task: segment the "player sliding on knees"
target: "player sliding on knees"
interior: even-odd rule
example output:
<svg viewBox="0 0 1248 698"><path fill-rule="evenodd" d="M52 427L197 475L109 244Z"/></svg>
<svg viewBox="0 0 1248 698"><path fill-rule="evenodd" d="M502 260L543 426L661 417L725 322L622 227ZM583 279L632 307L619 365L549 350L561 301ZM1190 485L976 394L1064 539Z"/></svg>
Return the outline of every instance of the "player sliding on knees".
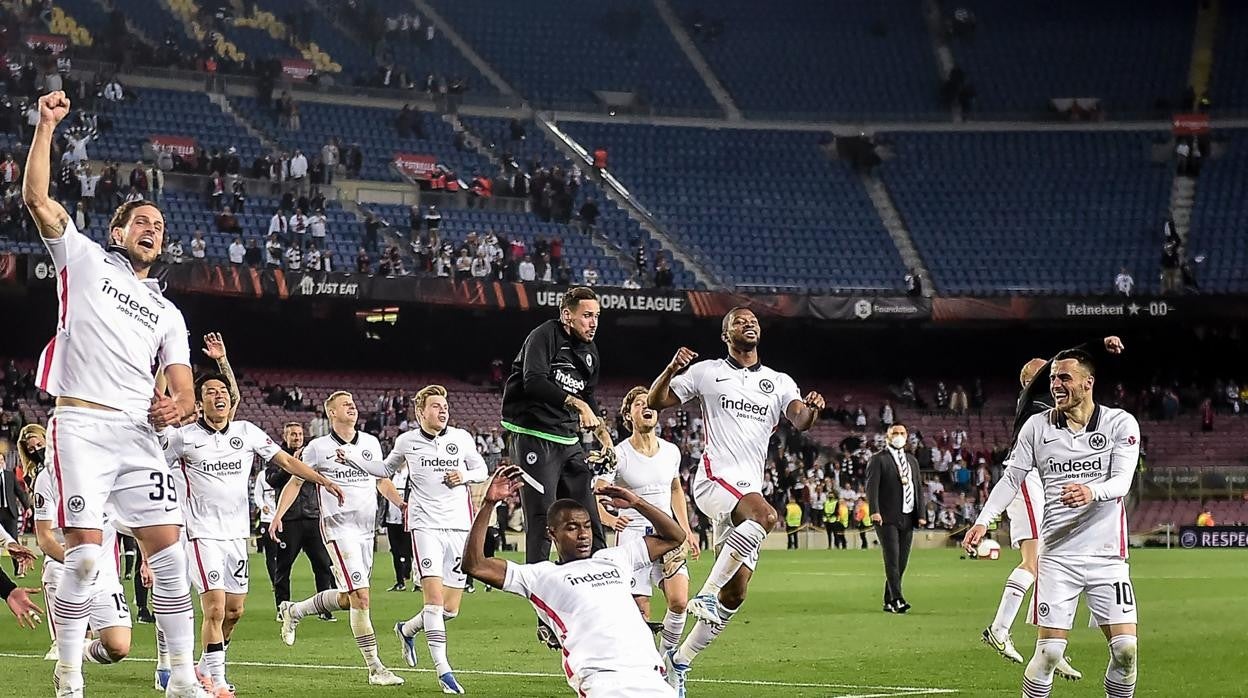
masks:
<svg viewBox="0 0 1248 698"><path fill-rule="evenodd" d="M1012 643L1011 628L1026 594L1035 581L1043 518L1043 488L1038 471L1030 470L1018 494L1005 510L1009 519L1012 546L1021 550L1021 562L1008 576L994 620L982 633L983 641L1009 660L1020 664L1024 660ZM1012 442L1016 440L1023 425L1029 417L1052 408L1048 390L1048 381L1052 360L1034 358L1024 365L1020 372L1021 391L1017 402ZM1091 352L1100 347L1106 355L1119 355L1126 349L1119 337L1110 336L1077 347ZM1072 667L1068 659L1064 656L1056 669L1056 675L1068 680L1079 680L1083 675Z"/></svg>
<svg viewBox="0 0 1248 698"><path fill-rule="evenodd" d="M725 358L691 364L698 355L683 346L651 386L647 398L648 407L658 410L697 400L704 414L707 441L701 462L694 471L693 494L696 506L715 527L715 542L720 548L713 567L699 594L689 602L688 610L700 620L679 648L664 654L669 683L683 696L685 678L692 660L713 641L741 607L764 539L777 523L777 513L761 494L768 443L783 414L799 431L811 429L825 403L816 391L802 397L792 377L762 365L757 351L762 332L755 314L747 308L733 308L723 318L720 335L729 353Z"/></svg>
<svg viewBox="0 0 1248 698"><path fill-rule="evenodd" d="M1127 562L1127 530L1125 501L1137 466L1140 434L1137 420L1127 412L1094 403L1095 370L1089 353L1071 349L1055 356L1049 374L1049 388L1055 407L1030 417L1022 427L1009 464L963 543L969 552L984 538L988 523L998 516L1016 495L1031 470L1039 470L1044 496L1043 548L1038 557L1036 583L1030 620L1039 627L1036 649L1023 674L1023 695L1029 698L1047 698L1051 693L1054 673L1063 656L1080 595L1085 597L1093 618L1108 640L1110 657L1104 680L1105 694L1113 698L1131 698L1137 681L1137 610Z"/></svg>
<svg viewBox="0 0 1248 698"><path fill-rule="evenodd" d="M657 436L658 412L646 405L648 387L638 386L629 391L623 400L620 411L625 424L633 432L628 439L615 446L616 466L598 475L598 484L616 484L633 492L678 522L685 532L687 542L664 557L662 561L641 568L633 573L631 591L643 617L649 620L652 586L660 586L666 599L667 610L662 623L660 652L665 653L679 643L685 627L690 574L684 556L691 553L696 561L700 553L697 541L688 524L686 497L679 476L681 453L676 445ZM634 508L620 511L618 517L610 514L600 505L600 518L605 525L617 531L617 546L654 533L654 525Z"/></svg>
<svg viewBox="0 0 1248 698"><path fill-rule="evenodd" d="M422 629L443 693L460 694L465 692L455 678L447 656L446 621L457 617L467 579L461 564L464 546L474 513L468 483L484 482L488 475L487 466L477 450L474 437L465 430L449 426L449 407L446 388L430 384L413 397L419 428L399 435L390 454L382 461L345 458L346 463L379 478L388 478L406 467L409 493L405 518L412 537L414 567L419 575L423 602L422 611L406 621L396 622L394 629L401 642L405 661L413 668L418 663L413 639Z"/></svg>
<svg viewBox="0 0 1248 698"><path fill-rule="evenodd" d="M589 511L573 499L559 499L547 510L547 534L556 549L559 561L522 564L484 556L484 539L497 505L520 487L521 469L509 464L499 468L486 491L482 509L476 514L463 555L465 572L482 581L528 599L543 622L555 629L564 652L564 671L573 690L586 698L627 695L631 698L669 698L675 694L660 675L661 660L655 648L651 632L631 600L630 582L635 571L649 566L686 542L686 531L673 518L630 491L616 486L599 486L597 494L619 509L634 509L654 526L653 534L635 538L613 547L592 552L594 523Z"/></svg>
<svg viewBox="0 0 1248 698"><path fill-rule="evenodd" d="M321 531L330 557L337 588L324 591L297 603L283 602L277 610L282 621L281 636L286 645L294 645L298 622L305 616L349 609L351 629L369 672L369 683L373 685L400 685L405 682L383 665L378 655L378 646L370 615L369 585L372 567L378 492L401 509L407 506L389 479L378 480L359 469L344 464L345 459L361 462L371 460L382 451L376 436L356 431L358 412L351 393L339 391L330 394L323 406L331 427L330 434L311 440L303 450L302 460L340 488L344 499L340 501L320 487ZM281 520L298 495L304 479L293 476L282 490L269 535L280 543Z"/></svg>
<svg viewBox="0 0 1248 698"><path fill-rule="evenodd" d="M250 527L248 482L255 456L272 463L295 476L314 482L339 499L343 496L338 486L283 450L252 422L233 419L238 406L237 388L232 375L205 372L196 381L196 398L201 407L201 419L188 426L166 429L160 435L167 459L174 463L184 481L187 548L193 582L201 596L203 618L201 633L202 652L199 668L202 683L218 698L232 698L235 692L226 679L226 651L235 626L242 616L249 587L248 546ZM224 358L224 344L218 334L205 336L206 353L218 352Z"/></svg>

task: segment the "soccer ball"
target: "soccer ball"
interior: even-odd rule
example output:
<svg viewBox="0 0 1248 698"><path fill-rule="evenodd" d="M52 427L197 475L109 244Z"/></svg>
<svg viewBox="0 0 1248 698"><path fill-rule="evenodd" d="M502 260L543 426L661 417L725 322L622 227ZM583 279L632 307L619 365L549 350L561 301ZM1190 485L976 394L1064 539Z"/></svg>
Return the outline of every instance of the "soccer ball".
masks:
<svg viewBox="0 0 1248 698"><path fill-rule="evenodd" d="M976 549L976 559L999 560L1001 547L996 541L986 539L980 542Z"/></svg>

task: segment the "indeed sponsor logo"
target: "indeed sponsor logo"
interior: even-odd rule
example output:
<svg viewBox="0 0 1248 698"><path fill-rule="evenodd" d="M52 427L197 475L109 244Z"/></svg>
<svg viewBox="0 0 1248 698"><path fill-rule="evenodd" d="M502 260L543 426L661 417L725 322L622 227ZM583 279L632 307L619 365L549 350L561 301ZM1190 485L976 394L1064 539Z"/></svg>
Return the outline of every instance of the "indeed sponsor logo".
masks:
<svg viewBox="0 0 1248 698"><path fill-rule="evenodd" d="M239 472L243 470L243 464L240 459L235 461L227 461L207 462L200 464L199 469L205 472L212 473L226 474L233 472Z"/></svg>
<svg viewBox="0 0 1248 698"><path fill-rule="evenodd" d="M586 381L576 377L562 370L556 369L554 373L555 381L566 391L576 394L582 393L586 386Z"/></svg>
<svg viewBox="0 0 1248 698"><path fill-rule="evenodd" d="M1091 471L1100 471L1104 468L1100 456L1093 460L1075 460L1057 461L1050 457L1047 462L1047 466L1050 472L1055 473L1075 473Z"/></svg>
<svg viewBox="0 0 1248 698"><path fill-rule="evenodd" d="M720 395L720 405L722 409L729 410L733 410L750 414L762 416L766 416L769 411L769 406L756 404L741 398L733 399L725 395Z"/></svg>
<svg viewBox="0 0 1248 698"><path fill-rule="evenodd" d="M160 320L160 314L133 298L130 293L122 290L112 285L111 279L105 278L103 282L102 291L107 295L111 296L118 301L123 312L153 328Z"/></svg>
<svg viewBox="0 0 1248 698"><path fill-rule="evenodd" d="M444 458L437 458L421 457L418 464L423 467L436 468L457 468L459 463L458 459Z"/></svg>
<svg viewBox="0 0 1248 698"><path fill-rule="evenodd" d="M330 468L323 471L326 477L342 482L349 482L369 480L374 478L366 472L352 468L348 468L338 469Z"/></svg>
<svg viewBox="0 0 1248 698"><path fill-rule="evenodd" d="M616 582L621 581L621 575L619 569L613 569L606 572L596 573L591 573L579 576L571 575L565 575L565 579L572 587L583 583L589 583Z"/></svg>

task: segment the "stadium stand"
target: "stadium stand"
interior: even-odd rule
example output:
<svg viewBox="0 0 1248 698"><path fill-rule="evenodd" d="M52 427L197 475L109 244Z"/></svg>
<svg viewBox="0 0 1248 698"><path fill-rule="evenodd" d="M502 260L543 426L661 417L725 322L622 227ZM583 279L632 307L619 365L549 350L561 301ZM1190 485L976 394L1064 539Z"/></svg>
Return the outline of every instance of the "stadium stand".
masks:
<svg viewBox="0 0 1248 698"><path fill-rule="evenodd" d="M396 65L408 71L410 78L423 88L423 82L429 74L448 82L457 78L467 80L467 89L475 93L488 94L498 94L496 90L443 34L435 29L432 40L427 39L430 23L427 18L422 18L421 28L409 38L398 36L387 37L381 52L382 57L390 57ZM417 15L414 5L408 0L377 0L377 7L384 17L394 17L402 14ZM501 10L503 6L492 6Z"/></svg>
<svg viewBox="0 0 1248 698"><path fill-rule="evenodd" d="M1111 293L1114 275L1124 266L1135 275L1137 294L1157 291L1161 225L1168 211L1171 170L1149 159L1151 141L1161 134L1137 132L1072 132L1068 133L892 133L896 156L881 165L881 174L931 272L937 290L947 294L986 295L1008 293Z"/></svg>
<svg viewBox="0 0 1248 698"><path fill-rule="evenodd" d="M977 22L973 39L952 41L952 49L957 62L976 89L976 112L1037 114L1047 111L1050 98L1097 97L1108 114L1139 114L1154 111L1159 100L1175 105L1187 85L1195 14L1194 3L1176 3L1169 0L1113 0L1091 4L1077 0L1049 0L1045 2L1001 3L990 0L963 0L957 5L973 12Z"/></svg>
<svg viewBox="0 0 1248 698"><path fill-rule="evenodd" d="M1243 193L1248 189L1248 130L1221 131L1226 138L1224 155L1205 162L1199 177L1188 242L1189 253L1196 256L1205 255L1208 261L1197 265L1196 274L1202 291L1217 293L1248 293L1248 252L1244 244L1244 232L1248 227L1248 210L1245 206Z"/></svg>
<svg viewBox="0 0 1248 698"><path fill-rule="evenodd" d="M560 125L588 149L608 148L610 169L667 227L673 234L730 285L790 288L813 292L898 288L906 271L860 181L843 162L832 160L821 147L818 134L805 132L745 131L564 122Z"/></svg>
<svg viewBox="0 0 1248 698"><path fill-rule="evenodd" d="M835 120L869 113L877 118L933 118L943 113L936 98L941 78L919 6L908 0L855 0L832 3L815 0L798 0L780 5L739 0L682 0L673 4L688 26L692 17L723 19L723 34L696 43L746 116L800 115Z"/></svg>
<svg viewBox="0 0 1248 698"><path fill-rule="evenodd" d="M180 20L159 0L114 0L113 5L149 39L158 42L172 41L182 55L195 56L200 48L197 42L186 33ZM93 0L78 0L80 2L89 3Z"/></svg>
<svg viewBox="0 0 1248 698"><path fill-rule="evenodd" d="M1219 29L1214 45L1215 49L1210 90L1211 107L1218 112L1241 111L1248 106L1248 5L1236 2L1219 4L1220 21L1218 25Z"/></svg>
<svg viewBox="0 0 1248 698"><path fill-rule="evenodd" d="M557 103L596 105L595 90L634 92L646 103L662 109L693 109L718 112L715 101L649 2L607 4L560 0L529 4L496 3L488 0L458 0L432 3L441 15L510 83L532 101L551 107Z"/></svg>
<svg viewBox="0 0 1248 698"><path fill-rule="evenodd" d="M186 136L195 139L199 147L206 149L236 147L242 160L248 164L262 152L262 143L248 135L205 94L163 89L143 89L136 100L129 100L115 105L109 113L112 124L111 129L101 129L96 142L87 147L92 158L131 163L141 158L143 144L152 135Z"/></svg>

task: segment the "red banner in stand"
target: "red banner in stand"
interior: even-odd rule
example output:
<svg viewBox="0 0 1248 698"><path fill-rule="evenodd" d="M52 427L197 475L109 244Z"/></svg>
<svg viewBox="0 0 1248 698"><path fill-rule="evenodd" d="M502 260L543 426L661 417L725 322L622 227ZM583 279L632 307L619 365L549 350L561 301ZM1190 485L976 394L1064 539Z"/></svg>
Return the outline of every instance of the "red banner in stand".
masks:
<svg viewBox="0 0 1248 698"><path fill-rule="evenodd" d="M45 47L54 55L60 54L67 49L69 44L67 36L55 34L27 34L25 38L25 44L28 48L37 49L41 47Z"/></svg>
<svg viewBox="0 0 1248 698"><path fill-rule="evenodd" d="M280 60L282 69L283 75L293 80L304 81L311 75L314 70L314 64L310 61L300 58L285 58Z"/></svg>
<svg viewBox="0 0 1248 698"><path fill-rule="evenodd" d="M418 179L429 179L437 164L437 158L431 155L404 153L395 153L394 162L399 169L411 177Z"/></svg>
<svg viewBox="0 0 1248 698"><path fill-rule="evenodd" d="M1172 120L1172 131L1174 135L1186 136L1189 135L1203 135L1209 133L1210 129L1210 123L1208 114L1194 113L1175 115Z"/></svg>
<svg viewBox="0 0 1248 698"><path fill-rule="evenodd" d="M197 160L198 152L196 141L192 137L169 135L151 135L148 140L156 150L169 152L180 157L193 166Z"/></svg>

